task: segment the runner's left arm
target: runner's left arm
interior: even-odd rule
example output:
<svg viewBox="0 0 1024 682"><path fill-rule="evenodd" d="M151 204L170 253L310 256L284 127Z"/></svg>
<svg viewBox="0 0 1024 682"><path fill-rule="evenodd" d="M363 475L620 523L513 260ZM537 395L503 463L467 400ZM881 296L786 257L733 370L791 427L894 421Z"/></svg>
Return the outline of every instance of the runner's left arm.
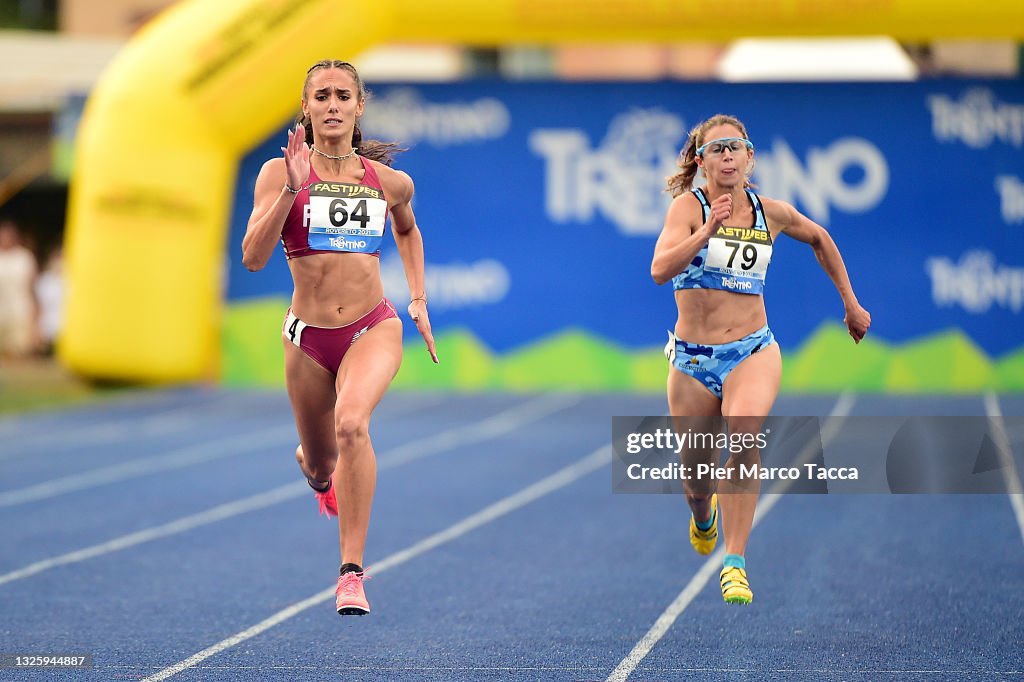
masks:
<svg viewBox="0 0 1024 682"><path fill-rule="evenodd" d="M871 320L870 314L859 302L856 296L840 251L831 236L825 228L806 217L789 204L783 201L764 199L765 214L769 220L781 227L780 231L797 240L811 246L819 263L838 291L844 306L844 322L851 336L857 344L864 338L870 326Z"/></svg>
<svg viewBox="0 0 1024 682"><path fill-rule="evenodd" d="M425 342L434 364L439 362L428 314L424 276L424 251L422 234L418 226L410 203L414 193L414 184L408 175L399 171L394 171L398 189L396 201L391 207L392 232L402 261L410 293L409 315L415 323Z"/></svg>

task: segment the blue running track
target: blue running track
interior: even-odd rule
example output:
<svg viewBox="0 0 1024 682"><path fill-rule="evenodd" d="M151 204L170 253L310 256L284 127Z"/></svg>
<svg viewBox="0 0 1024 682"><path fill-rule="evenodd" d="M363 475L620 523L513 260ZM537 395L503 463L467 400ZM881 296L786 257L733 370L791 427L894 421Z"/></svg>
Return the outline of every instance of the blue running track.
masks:
<svg viewBox="0 0 1024 682"><path fill-rule="evenodd" d="M92 667L73 670L0 670L0 680L634 680L1024 680L1024 495L767 495L746 553L755 600L749 608L724 605L716 583L722 555L697 556L687 541L688 509L679 495L612 495L610 442L612 415L664 415L664 397L637 395L391 393L382 403L371 426L380 470L368 545L370 616L339 618L332 605L338 560L337 523L323 519L294 462L295 431L284 393L190 388L138 393L128 401L0 419L0 654L90 654ZM813 396L780 398L775 413L783 415L1024 415L1024 397ZM1008 436L1019 465L1023 434L1011 427Z"/></svg>

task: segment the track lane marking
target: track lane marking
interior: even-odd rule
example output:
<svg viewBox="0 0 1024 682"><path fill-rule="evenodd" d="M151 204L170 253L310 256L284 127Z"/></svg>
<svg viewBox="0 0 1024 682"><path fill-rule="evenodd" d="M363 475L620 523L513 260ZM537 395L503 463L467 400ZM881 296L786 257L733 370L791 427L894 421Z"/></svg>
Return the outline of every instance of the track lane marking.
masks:
<svg viewBox="0 0 1024 682"><path fill-rule="evenodd" d="M724 557L724 546L720 546L705 562L669 606L664 610L651 627L627 655L606 678L606 682L625 682L698 594L702 591L712 576L719 572L719 567ZM845 392L838 399L822 429L820 442L822 449L833 439L856 401L856 396ZM789 480L779 482L760 499L752 527L753 529L768 514L791 484ZM799 466L810 460L818 450L817 443L809 442L794 460L794 465Z"/></svg>
<svg viewBox="0 0 1024 682"><path fill-rule="evenodd" d="M611 463L611 445L604 445L585 457L558 471L432 535L369 566L367 572L377 576L386 571L401 565L431 550L457 539L538 499L567 486L588 474ZM262 633L312 607L328 601L335 596L335 585L328 588L290 606L254 625L146 678L141 682L159 682L195 666L203 661Z"/></svg>

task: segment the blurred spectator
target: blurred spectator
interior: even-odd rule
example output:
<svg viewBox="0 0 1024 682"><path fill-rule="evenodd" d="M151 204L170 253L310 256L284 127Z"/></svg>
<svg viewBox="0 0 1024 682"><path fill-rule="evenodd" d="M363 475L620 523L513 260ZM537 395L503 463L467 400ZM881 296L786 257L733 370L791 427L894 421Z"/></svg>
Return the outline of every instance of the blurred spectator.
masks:
<svg viewBox="0 0 1024 682"><path fill-rule="evenodd" d="M5 358L26 356L38 340L36 325L36 308L33 296L33 287L36 274L36 261L31 251L23 245L17 226L9 219L0 220L0 357Z"/></svg>
<svg viewBox="0 0 1024 682"><path fill-rule="evenodd" d="M60 331L62 319L63 279L62 274L62 250L58 247L50 252L43 269L37 278L35 284L35 294L38 307L38 327L40 350L44 355L52 355L57 337Z"/></svg>

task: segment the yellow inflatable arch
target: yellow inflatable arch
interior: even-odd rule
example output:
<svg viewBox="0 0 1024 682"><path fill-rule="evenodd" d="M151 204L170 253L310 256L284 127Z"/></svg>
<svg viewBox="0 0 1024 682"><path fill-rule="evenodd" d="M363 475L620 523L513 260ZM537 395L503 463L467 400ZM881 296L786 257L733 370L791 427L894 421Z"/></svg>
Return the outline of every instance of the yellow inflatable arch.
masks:
<svg viewBox="0 0 1024 682"><path fill-rule="evenodd" d="M140 32L117 58L91 94L80 126L70 192L66 238L67 304L60 357L71 369L92 378L152 382L191 380L217 376L219 319L226 252L237 255L239 244L225 244L239 159L297 111L303 75L309 64L326 57L356 60L358 53L377 43L423 41L487 45L567 42L727 40L734 28L748 35L890 35L911 42L947 37L1024 37L1024 4L1016 0L992 0L981 13L969 3L936 3L931 0L870 0L854 3L769 1L712 5L684 0L347 0L187 0L172 7Z"/></svg>

